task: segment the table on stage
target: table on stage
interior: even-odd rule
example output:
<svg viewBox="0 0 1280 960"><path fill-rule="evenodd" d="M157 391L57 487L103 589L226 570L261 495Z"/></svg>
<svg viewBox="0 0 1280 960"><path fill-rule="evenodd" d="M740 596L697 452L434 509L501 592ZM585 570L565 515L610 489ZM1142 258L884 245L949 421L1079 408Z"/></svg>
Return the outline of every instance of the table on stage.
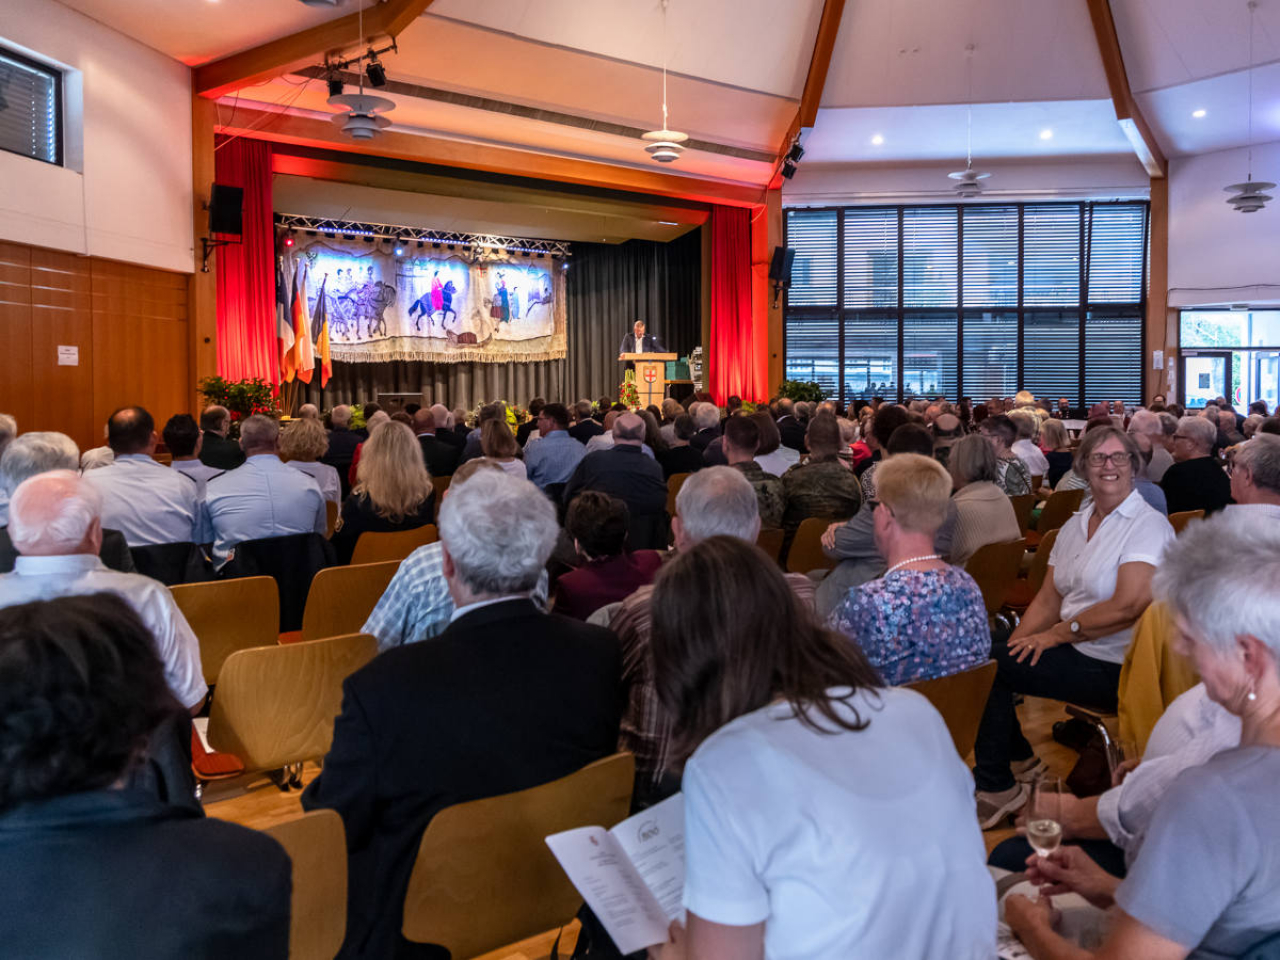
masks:
<svg viewBox="0 0 1280 960"><path fill-rule="evenodd" d="M636 377L635 381L639 395L641 408L651 405L660 406L666 395L666 362L679 359L676 353L626 353L621 355L620 360L634 362Z"/></svg>

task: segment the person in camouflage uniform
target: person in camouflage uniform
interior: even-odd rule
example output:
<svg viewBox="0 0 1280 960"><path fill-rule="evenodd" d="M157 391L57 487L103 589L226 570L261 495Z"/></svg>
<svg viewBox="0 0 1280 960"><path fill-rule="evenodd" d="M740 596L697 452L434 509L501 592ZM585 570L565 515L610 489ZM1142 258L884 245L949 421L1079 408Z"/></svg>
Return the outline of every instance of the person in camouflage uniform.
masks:
<svg viewBox="0 0 1280 960"><path fill-rule="evenodd" d="M839 426L834 416L823 414L812 419L807 432L808 457L789 469L782 477L786 503L782 525L789 538L805 518L812 517L846 519L856 514L862 504L862 490L857 476L840 462L838 455L842 444Z"/></svg>
<svg viewBox="0 0 1280 960"><path fill-rule="evenodd" d="M783 483L777 476L766 472L753 458L760 444L760 434L758 424L749 417L740 415L729 416L724 426L722 448L729 465L743 474L751 484L757 496L762 528L781 528L786 507L786 495Z"/></svg>

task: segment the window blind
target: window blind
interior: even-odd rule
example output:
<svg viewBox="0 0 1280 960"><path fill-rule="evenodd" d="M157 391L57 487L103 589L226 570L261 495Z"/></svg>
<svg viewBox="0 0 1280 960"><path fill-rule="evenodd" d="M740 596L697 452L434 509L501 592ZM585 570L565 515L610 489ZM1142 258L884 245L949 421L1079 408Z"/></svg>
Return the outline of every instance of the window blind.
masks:
<svg viewBox="0 0 1280 960"><path fill-rule="evenodd" d="M1143 318L1140 308L1090 310L1085 323L1085 397L1087 405L1118 399L1135 405L1141 402L1143 362Z"/></svg>
<svg viewBox="0 0 1280 960"><path fill-rule="evenodd" d="M898 325L896 312L861 311L847 313L845 323L844 381L846 385L845 396L846 403L860 397L868 399L874 395L891 399L898 397Z"/></svg>
<svg viewBox="0 0 1280 960"><path fill-rule="evenodd" d="M1139 303L1143 296L1144 237L1147 213L1146 206L1138 204L1117 204L1113 205L1095 205L1090 209L1088 273L1088 302L1093 303Z"/></svg>
<svg viewBox="0 0 1280 960"><path fill-rule="evenodd" d="M1023 374L1021 385L1039 397L1056 399L1065 396L1075 402L1079 396L1080 353L1079 348L1079 313L1077 309L1025 311L1024 316Z"/></svg>
<svg viewBox="0 0 1280 960"><path fill-rule="evenodd" d="M953 207L918 207L905 209L903 213L903 306L908 307L957 307L958 256L958 210Z"/></svg>
<svg viewBox="0 0 1280 960"><path fill-rule="evenodd" d="M792 273L792 282L787 295L788 306L835 306L837 301L837 211L800 209L787 211L786 234L787 246L795 250Z"/></svg>
<svg viewBox="0 0 1280 960"><path fill-rule="evenodd" d="M60 75L57 71L0 48L0 149L54 164L61 164L61 132Z"/></svg>
<svg viewBox="0 0 1280 960"><path fill-rule="evenodd" d="M894 208L849 208L844 211L844 307L849 308L874 307L897 308L899 299L898 252L898 210Z"/></svg>
<svg viewBox="0 0 1280 960"><path fill-rule="evenodd" d="M965 306L1017 306L1019 277L1018 248L1018 208L1014 206L975 206L965 207L963 226L963 293Z"/></svg>
<svg viewBox="0 0 1280 960"><path fill-rule="evenodd" d="M1027 306L1079 304L1080 291L1079 274L1081 207L1074 204L1025 205L1023 216L1023 304Z"/></svg>
<svg viewBox="0 0 1280 960"><path fill-rule="evenodd" d="M963 321L963 394L972 397L976 403L996 397L1012 396L1017 390L1018 344L1016 311L966 311ZM969 218L966 213L966 230Z"/></svg>
<svg viewBox="0 0 1280 960"><path fill-rule="evenodd" d="M839 352L838 348L839 322L834 311L825 314L817 313L789 316L784 328L785 364L785 378L791 380L819 382L826 394L832 397L838 396L839 384Z"/></svg>
<svg viewBox="0 0 1280 960"><path fill-rule="evenodd" d="M904 398L916 396L956 398L957 394L957 318L955 314L908 312L904 315L903 336L903 386Z"/></svg>

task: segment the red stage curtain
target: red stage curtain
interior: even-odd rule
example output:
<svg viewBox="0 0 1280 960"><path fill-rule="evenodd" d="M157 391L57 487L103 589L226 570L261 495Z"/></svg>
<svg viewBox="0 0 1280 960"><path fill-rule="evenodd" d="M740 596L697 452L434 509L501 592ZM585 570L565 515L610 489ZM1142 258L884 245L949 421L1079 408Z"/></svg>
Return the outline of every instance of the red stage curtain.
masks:
<svg viewBox="0 0 1280 960"><path fill-rule="evenodd" d="M215 254L217 280L217 343L219 375L232 380L255 377L277 384L280 378L277 346L271 154L271 144L253 139L240 138L218 143L214 177L219 184L243 187L244 198L242 242L219 247Z"/></svg>
<svg viewBox="0 0 1280 960"><path fill-rule="evenodd" d="M739 207L713 206L711 213L711 300L710 345L712 353L710 368L710 390L717 403L724 404L729 395L737 395L749 401L766 399L767 386L757 369L752 312L752 255L750 209Z"/></svg>

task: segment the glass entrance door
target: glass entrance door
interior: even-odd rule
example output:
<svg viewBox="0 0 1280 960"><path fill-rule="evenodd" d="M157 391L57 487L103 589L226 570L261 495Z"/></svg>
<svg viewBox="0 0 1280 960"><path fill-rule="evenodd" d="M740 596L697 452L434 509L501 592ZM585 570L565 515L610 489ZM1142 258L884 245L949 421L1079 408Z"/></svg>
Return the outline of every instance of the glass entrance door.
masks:
<svg viewBox="0 0 1280 960"><path fill-rule="evenodd" d="M1228 351L1202 351L1185 351L1181 357L1181 389L1183 405L1189 410L1202 408L1220 396L1231 399L1232 371L1232 353Z"/></svg>

